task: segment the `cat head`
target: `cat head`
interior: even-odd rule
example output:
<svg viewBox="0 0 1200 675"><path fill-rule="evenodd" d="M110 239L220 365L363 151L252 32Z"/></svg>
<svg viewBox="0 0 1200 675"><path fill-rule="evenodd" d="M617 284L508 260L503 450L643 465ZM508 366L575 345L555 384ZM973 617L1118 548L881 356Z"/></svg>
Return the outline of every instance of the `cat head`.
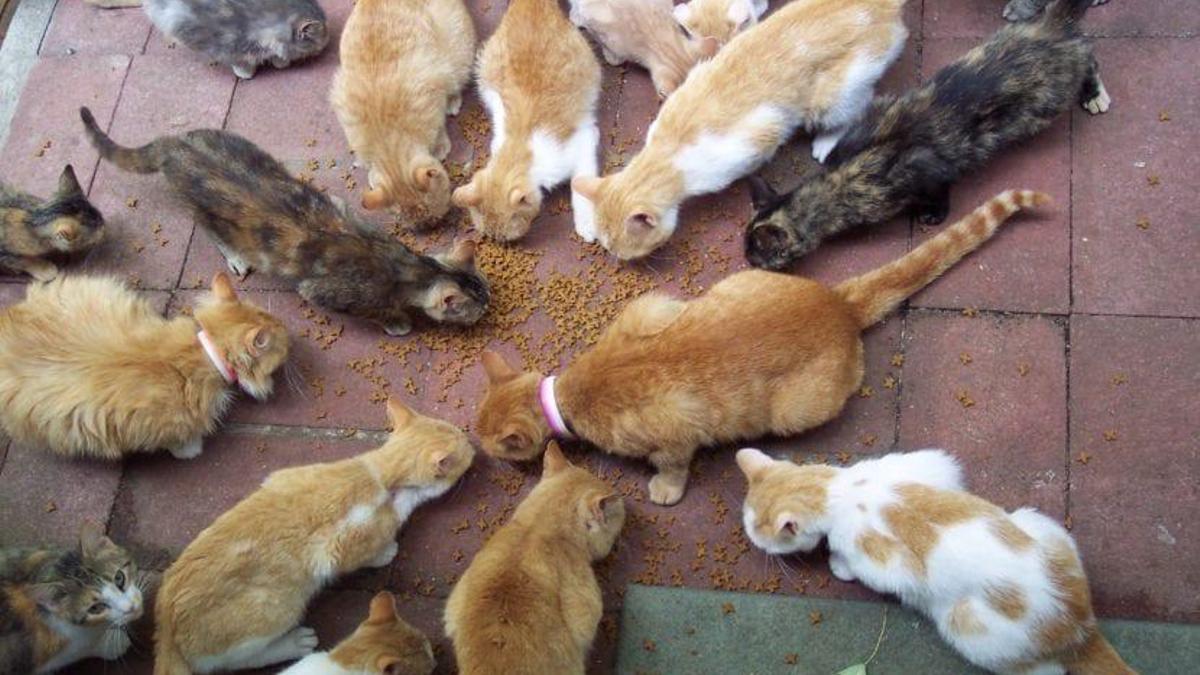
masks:
<svg viewBox="0 0 1200 675"><path fill-rule="evenodd" d="M537 397L537 387L542 375L533 372L523 373L511 367L500 354L486 350L481 357L488 381L483 399L479 405L475 429L480 438L482 448L488 455L512 461L536 459L551 431L544 419Z"/></svg>
<svg viewBox="0 0 1200 675"><path fill-rule="evenodd" d="M552 440L548 445L543 460L543 472L535 491L551 493L548 499L559 504L554 512L567 520L567 525L584 536L593 559L600 559L608 555L617 540L625 520L625 510L623 499L609 484L585 470L571 464L563 454L557 442Z"/></svg>
<svg viewBox="0 0 1200 675"><path fill-rule="evenodd" d="M473 460L475 452L467 434L461 429L448 422L419 414L393 398L387 401L387 413L392 430L383 448L396 451L389 454L395 462L388 474L403 477L403 487L451 486L467 471Z"/></svg>
<svg viewBox="0 0 1200 675"><path fill-rule="evenodd" d="M838 470L824 465L801 466L785 461L775 460L757 449L745 448L737 452L737 464L750 483L743 507L743 524L748 537L758 547L772 554L785 555L799 551L808 552L817 546L826 533L826 506L828 485Z"/></svg>
<svg viewBox="0 0 1200 675"><path fill-rule="evenodd" d="M394 165L390 162L381 163L372 173L371 182L373 187L362 194L362 207L367 210L393 208L414 225L423 225L441 218L448 212L450 205L450 182L448 174L442 164L427 154L419 154L407 163L399 162Z"/></svg>
<svg viewBox="0 0 1200 675"><path fill-rule="evenodd" d="M140 578L136 564L131 555L110 540L96 524L86 523L81 531L78 551L68 551L58 559L49 575L42 574L39 582L28 587L32 598L43 611L68 624L92 627L123 627L139 619L143 611L143 595L138 582Z"/></svg>
<svg viewBox="0 0 1200 675"><path fill-rule="evenodd" d="M665 197L671 190L650 180L645 181L626 177L627 172L605 177L577 176L571 180L572 190L593 203L595 216L595 227L599 243L612 254L623 260L632 260L646 256L661 246L671 237L677 226L679 208Z"/></svg>
<svg viewBox="0 0 1200 675"><path fill-rule="evenodd" d="M409 624L400 617L397 609L395 596L390 592L384 591L375 595L370 604L368 616L353 633L337 645L330 653L330 658L349 672L373 675L428 675L437 666L430 643L423 633Z"/></svg>
<svg viewBox="0 0 1200 675"><path fill-rule="evenodd" d="M290 5L299 7L298 12L291 19L291 31L290 40L285 43L277 56L282 62L289 63L315 56L324 50L330 39L324 12L316 2L297 2Z"/></svg>
<svg viewBox="0 0 1200 675"><path fill-rule="evenodd" d="M690 2L673 6L673 14L675 19L693 41L712 40L719 46L725 45L738 33L750 26L755 24L767 9L768 0L692 0Z"/></svg>
<svg viewBox="0 0 1200 675"><path fill-rule="evenodd" d="M486 279L475 263L476 243L468 239L459 239L448 250L431 256L439 268L420 300L422 311L431 319L438 322L462 325L470 325L478 322L484 313L490 300L490 290Z"/></svg>
<svg viewBox="0 0 1200 675"><path fill-rule="evenodd" d="M52 197L35 211L35 229L40 238L49 243L53 249L61 253L70 254L89 251L104 238L104 222L102 214L89 202L77 179L72 166L68 164L61 173L56 191Z"/></svg>
<svg viewBox="0 0 1200 675"><path fill-rule="evenodd" d="M493 162L476 172L469 183L460 187L453 192L452 201L455 205L468 211L474 228L486 236L502 241L514 241L526 235L534 219L540 211L543 199L541 191L529 178L526 172L505 171Z"/></svg>
<svg viewBox="0 0 1200 675"><path fill-rule="evenodd" d="M747 260L755 267L778 270L819 247L823 238L821 234L828 227L836 227L841 217L833 207L825 187L827 182L820 178L805 182L795 193L782 195L776 192L760 176L749 177L755 214L746 229L744 243Z"/></svg>
<svg viewBox="0 0 1200 675"><path fill-rule="evenodd" d="M253 304L239 299L228 276L222 272L215 275L209 295L195 308L194 317L207 333L236 374L239 384L244 391L260 401L268 398L273 390L273 373L286 362L289 350L289 336L282 322Z"/></svg>

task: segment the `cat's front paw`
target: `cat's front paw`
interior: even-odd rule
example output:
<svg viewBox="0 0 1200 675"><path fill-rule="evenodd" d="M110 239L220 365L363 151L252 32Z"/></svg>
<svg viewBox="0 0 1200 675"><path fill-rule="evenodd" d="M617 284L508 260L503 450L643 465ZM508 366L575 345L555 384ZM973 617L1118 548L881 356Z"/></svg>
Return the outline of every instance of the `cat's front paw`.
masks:
<svg viewBox="0 0 1200 675"><path fill-rule="evenodd" d="M829 561L831 572L835 577L844 582L851 582L857 578L850 569L849 565L841 555L832 554Z"/></svg>
<svg viewBox="0 0 1200 675"><path fill-rule="evenodd" d="M169 451L175 458L183 460L192 459L199 456L202 452L203 447L201 438L196 438L181 446L169 449Z"/></svg>
<svg viewBox="0 0 1200 675"><path fill-rule="evenodd" d="M686 488L686 483L673 477L666 477L662 474L657 474L649 481L649 490L650 498L653 503L665 506L674 505L681 500Z"/></svg>
<svg viewBox="0 0 1200 675"><path fill-rule="evenodd" d="M383 325L384 332L391 337L401 337L409 334L412 330L412 326L411 322L402 322L398 321Z"/></svg>
<svg viewBox="0 0 1200 675"><path fill-rule="evenodd" d="M1108 112L1111 105L1111 98L1102 82L1097 81L1098 85L1098 91L1096 96L1083 103L1083 107L1092 115L1097 115Z"/></svg>
<svg viewBox="0 0 1200 675"><path fill-rule="evenodd" d="M1036 3L1031 0L1010 0L1003 11L1003 17L1010 22L1015 22L1026 21L1032 18L1039 13L1041 7L1044 3Z"/></svg>
<svg viewBox="0 0 1200 675"><path fill-rule="evenodd" d="M37 281L44 283L52 281L57 278L59 271L56 265L49 263L43 263L29 266L27 270L31 277Z"/></svg>
<svg viewBox="0 0 1200 675"><path fill-rule="evenodd" d="M447 100L447 114L450 116L458 115L461 110L463 99L461 93L454 93L449 96Z"/></svg>
<svg viewBox="0 0 1200 675"><path fill-rule="evenodd" d="M304 626L299 626L278 639L273 645L278 647L279 661L287 661L299 659L312 653L318 645L318 638L314 629Z"/></svg>
<svg viewBox="0 0 1200 675"><path fill-rule="evenodd" d="M256 70L256 66L250 65L233 65L232 69L236 77L240 79L250 79L254 77Z"/></svg>

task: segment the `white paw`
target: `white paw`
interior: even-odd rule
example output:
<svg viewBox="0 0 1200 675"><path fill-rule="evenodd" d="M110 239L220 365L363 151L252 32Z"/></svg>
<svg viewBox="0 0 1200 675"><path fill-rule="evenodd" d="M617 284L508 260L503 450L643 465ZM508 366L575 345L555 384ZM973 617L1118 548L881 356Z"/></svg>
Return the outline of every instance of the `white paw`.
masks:
<svg viewBox="0 0 1200 675"><path fill-rule="evenodd" d="M1090 100L1085 102L1083 106L1090 114L1095 115L1101 114L1107 112L1111 105L1111 98L1102 82L1099 85L1099 94Z"/></svg>
<svg viewBox="0 0 1200 675"><path fill-rule="evenodd" d="M228 256L226 260L229 270L239 279L244 280L253 269L247 262L236 256Z"/></svg>
<svg viewBox="0 0 1200 675"><path fill-rule="evenodd" d="M236 76L241 79L252 79L255 73L256 68L252 66L248 67L239 65L235 65L231 67Z"/></svg>
<svg viewBox="0 0 1200 675"><path fill-rule="evenodd" d="M572 191L572 207L575 231L579 237L588 243L594 242L597 236L593 206L590 200Z"/></svg>
<svg viewBox="0 0 1200 675"><path fill-rule="evenodd" d="M301 658L313 652L318 645L318 639L314 629L304 626L300 626L287 633L277 641L280 651L281 660L289 660Z"/></svg>
<svg viewBox="0 0 1200 675"><path fill-rule="evenodd" d="M818 162L823 164L828 156L836 146L840 139L841 133L835 134L823 134L814 138L812 145L812 155Z"/></svg>
<svg viewBox="0 0 1200 675"><path fill-rule="evenodd" d="M447 103L447 114L451 116L457 115L461 110L463 98L461 94L456 93L449 97Z"/></svg>
<svg viewBox="0 0 1200 675"><path fill-rule="evenodd" d="M199 456L202 452L203 448L202 443L202 438L198 437L179 447L169 449L169 451L175 458L183 460L192 459Z"/></svg>
<svg viewBox="0 0 1200 675"><path fill-rule="evenodd" d="M380 568L388 566L395 558L398 553L398 544L394 541L389 543L387 547L382 550L379 555L367 563L367 567Z"/></svg>
<svg viewBox="0 0 1200 675"><path fill-rule="evenodd" d="M848 565L842 556L834 554L830 558L830 569L834 576L840 580L846 582L854 581L856 577L850 570Z"/></svg>

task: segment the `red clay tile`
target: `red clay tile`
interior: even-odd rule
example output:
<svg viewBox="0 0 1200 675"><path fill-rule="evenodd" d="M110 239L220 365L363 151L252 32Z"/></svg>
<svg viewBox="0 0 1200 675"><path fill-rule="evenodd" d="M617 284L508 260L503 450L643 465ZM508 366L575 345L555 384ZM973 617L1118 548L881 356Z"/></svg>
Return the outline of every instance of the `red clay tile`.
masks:
<svg viewBox="0 0 1200 675"><path fill-rule="evenodd" d="M1153 2L1110 2L1106 6L1090 8L1084 27L1088 34L1108 36L1166 36L1193 37L1200 32L1200 5L1191 0L1157 0Z"/></svg>
<svg viewBox="0 0 1200 675"><path fill-rule="evenodd" d="M1200 53L1186 40L1115 39L1102 41L1098 53L1103 78L1114 102L1111 112L1093 119L1083 110L1075 113L1073 170L1074 198L1074 299L1076 312L1190 316L1200 315L1200 267L1196 263L1196 252L1200 250L1200 233L1194 216L1200 208L1194 177L1200 174L1200 160L1193 149L1200 124L1194 113L1200 106Z"/></svg>
<svg viewBox="0 0 1200 675"><path fill-rule="evenodd" d="M40 53L50 56L59 56L75 54L118 54L133 55L142 53L151 30L151 23L142 10L137 8L119 9L104 9L82 2L61 2L56 5L49 29L41 44Z"/></svg>
<svg viewBox="0 0 1200 675"><path fill-rule="evenodd" d="M1070 509L1075 535L1087 566L1097 610L1101 615L1185 622L1200 622L1200 596L1179 590L1200 587L1200 571L1194 563L1200 553L1200 526L1194 516L1200 482L1200 449L1195 432L1196 419L1195 388L1200 375L1195 356L1200 352L1200 335L1196 320L1076 316L1071 321L1070 411Z"/></svg>
<svg viewBox="0 0 1200 675"><path fill-rule="evenodd" d="M1056 202L1036 212L1017 215L989 242L954 267L930 287L914 297L913 306L953 308L966 307L1065 314L1070 306L1069 288L1071 175L1070 120L1067 113L1035 139L1005 151L981 171L958 181L951 189L951 212L945 224L929 228L915 227L914 247L1007 188L1034 189L1049 193ZM967 51L972 40L926 40L923 57L923 72L926 78Z"/></svg>
<svg viewBox="0 0 1200 675"><path fill-rule="evenodd" d="M131 59L122 55L72 57L42 57L33 68L23 90L0 161L5 168L5 179L23 190L44 197L52 193L64 165L70 162L85 189L90 185L98 156L82 132L78 109L82 105L89 106L102 126L108 125ZM62 96L63 91L73 92L71 96Z"/></svg>
<svg viewBox="0 0 1200 675"><path fill-rule="evenodd" d="M1064 327L1046 317L980 315L975 318L953 314L910 312L905 332L905 376L901 399L899 446L906 450L939 447L960 458L970 490L1008 509L1033 505L1057 520L1065 516L1066 478L1064 471L1067 442L1065 338Z"/></svg>
<svg viewBox="0 0 1200 675"><path fill-rule="evenodd" d="M990 35L1007 24L1001 14L1007 0L985 0L978 2L957 2L953 0L926 0L924 4L923 21L923 30L925 38L967 37L975 38Z"/></svg>
<svg viewBox="0 0 1200 675"><path fill-rule="evenodd" d="M78 541L78 532L86 519L103 525L107 521L121 475L121 464L67 459L40 448L32 448L14 443L7 453L0 482L0 511L5 517L3 540L6 545L27 546L43 544L70 545Z"/></svg>

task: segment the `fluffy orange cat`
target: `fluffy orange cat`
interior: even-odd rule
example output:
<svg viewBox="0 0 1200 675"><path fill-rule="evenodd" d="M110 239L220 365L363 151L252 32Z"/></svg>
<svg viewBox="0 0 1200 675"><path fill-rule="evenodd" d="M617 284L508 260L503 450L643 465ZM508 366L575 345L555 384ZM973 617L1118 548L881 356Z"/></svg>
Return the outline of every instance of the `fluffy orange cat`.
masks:
<svg viewBox="0 0 1200 675"><path fill-rule="evenodd" d="M179 459L196 457L202 450L202 437L212 432L239 387L258 400L265 400L273 390L272 374L287 361L289 341L284 324L252 304L238 299L228 277L222 272L213 279L211 296L200 303L191 315L165 320L145 299L110 277L69 277L28 288L25 301L0 311L0 429L18 441L66 455L115 460L131 453L167 449Z"/></svg>
<svg viewBox="0 0 1200 675"><path fill-rule="evenodd" d="M476 428L486 453L516 461L535 457L547 435L576 436L610 453L648 459L658 471L649 484L650 497L657 504L675 504L684 494L692 455L701 447L768 434L791 435L822 424L839 414L847 398L859 388L864 373L861 333L990 237L1000 224L1018 210L1049 200L1044 194L1011 190L1001 194L897 261L831 288L801 277L755 270L737 273L714 285L704 296L685 302L654 292L631 301L594 347L576 357L557 378L512 369L498 354L486 352L483 361L489 384L478 411Z"/></svg>
<svg viewBox="0 0 1200 675"><path fill-rule="evenodd" d="M450 204L450 180L442 163L451 149L445 117L459 112L462 89L469 79L476 41L474 26L462 0L360 0L355 3L340 40L340 67L334 78L330 98L353 151L368 168L370 188L363 194L362 205L367 209L394 207L416 225L445 216Z"/></svg>
<svg viewBox="0 0 1200 675"><path fill-rule="evenodd" d="M591 565L611 552L626 517L623 501L607 483L567 461L556 443L551 442L545 453L542 478L504 526L484 545L451 593L445 609L446 632L452 640L460 672L464 675L565 675L585 673L585 659L603 613L601 591Z"/></svg>
<svg viewBox="0 0 1200 675"><path fill-rule="evenodd" d="M279 674L281 675L429 675L436 666L431 646L425 635L402 619L397 611L395 595L385 591L375 595L370 604L368 617L355 631L330 651L311 654Z"/></svg>
<svg viewBox="0 0 1200 675"><path fill-rule="evenodd" d="M478 89L493 124L489 163L475 173L470 182L453 192L453 203L468 210L474 226L486 235L506 242L524 237L539 212L544 192L575 176L597 175L599 135L595 111L600 89L600 67L586 39L565 17L556 0L512 0L499 26L480 53L478 68ZM591 205L573 193L572 204L576 232L587 241L594 240Z"/></svg>
<svg viewBox="0 0 1200 675"><path fill-rule="evenodd" d="M326 584L356 569L387 566L397 554L396 533L417 506L446 492L469 467L475 453L465 433L448 423L420 415L391 400L387 409L394 430L383 447L346 460L284 469L272 473L259 488L202 531L165 573L156 604L155 675L175 675L255 668L303 657L313 652L317 641L313 629L298 626L309 600Z"/></svg>

